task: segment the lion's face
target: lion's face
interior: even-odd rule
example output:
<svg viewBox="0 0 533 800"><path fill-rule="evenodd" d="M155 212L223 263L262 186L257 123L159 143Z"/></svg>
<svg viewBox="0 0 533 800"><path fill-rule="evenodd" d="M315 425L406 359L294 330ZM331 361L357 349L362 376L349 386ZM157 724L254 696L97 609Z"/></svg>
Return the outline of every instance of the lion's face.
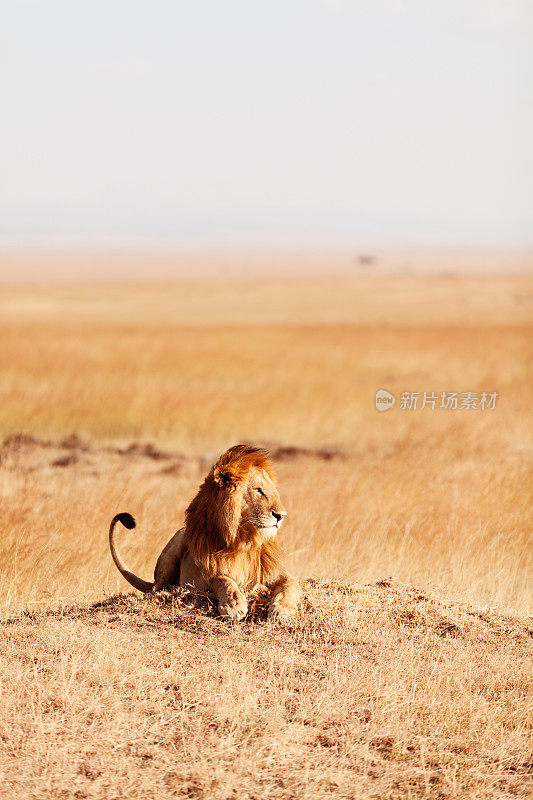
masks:
<svg viewBox="0 0 533 800"><path fill-rule="evenodd" d="M253 466L249 471L242 497L241 523L251 523L261 535L268 539L276 535L287 513L281 501L277 487L266 471Z"/></svg>

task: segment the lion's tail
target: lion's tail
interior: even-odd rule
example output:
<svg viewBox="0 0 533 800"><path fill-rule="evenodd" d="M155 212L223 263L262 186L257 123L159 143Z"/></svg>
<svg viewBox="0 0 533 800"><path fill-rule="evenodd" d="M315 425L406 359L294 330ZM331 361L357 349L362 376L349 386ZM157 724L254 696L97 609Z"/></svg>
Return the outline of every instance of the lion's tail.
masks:
<svg viewBox="0 0 533 800"><path fill-rule="evenodd" d="M131 530L135 527L135 521L132 515L128 513L119 513L112 519L109 530L109 543L112 557L116 566L126 580L135 588L143 592L148 592L152 590L154 584L143 580L134 574L128 567L123 560L117 548L115 541L115 525L119 520L124 527Z"/></svg>

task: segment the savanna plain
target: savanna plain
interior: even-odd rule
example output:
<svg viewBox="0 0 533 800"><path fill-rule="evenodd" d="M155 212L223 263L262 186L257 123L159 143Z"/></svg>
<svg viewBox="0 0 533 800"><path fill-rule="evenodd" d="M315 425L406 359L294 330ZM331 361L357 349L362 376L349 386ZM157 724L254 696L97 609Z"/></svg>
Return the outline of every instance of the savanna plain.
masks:
<svg viewBox="0 0 533 800"><path fill-rule="evenodd" d="M533 790L531 565L532 559L531 468L533 280L527 274L361 275L188 279L183 281L0 286L0 798L497 798L528 797ZM230 445L242 441L269 447L288 516L281 534L291 570L302 581L303 599L293 624L268 622L262 593L251 599L248 617L236 625L219 618L212 604L187 592L141 597L117 573L107 549L107 528L114 513L127 510L137 518L137 529L122 534L121 548L136 573L150 579L158 553L182 523L184 511L214 459ZM396 395L395 408L379 413L373 399L378 388ZM458 408L440 408L442 393L459 392ZM401 395L419 392L418 408L402 408ZM495 408L480 408L481 393L497 393ZM461 393L476 393L477 407L461 408ZM437 398L422 408L424 392Z"/></svg>

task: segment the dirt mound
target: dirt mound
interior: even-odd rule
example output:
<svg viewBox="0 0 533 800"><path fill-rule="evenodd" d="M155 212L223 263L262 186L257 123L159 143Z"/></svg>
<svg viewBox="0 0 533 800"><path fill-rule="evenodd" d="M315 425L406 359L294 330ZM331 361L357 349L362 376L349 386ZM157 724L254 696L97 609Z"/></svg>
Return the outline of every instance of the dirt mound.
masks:
<svg viewBox="0 0 533 800"><path fill-rule="evenodd" d="M112 451L124 456L142 456L154 460L158 460L176 458L176 454L168 453L157 448L151 443L142 443L134 442L124 448L118 448Z"/></svg>
<svg viewBox="0 0 533 800"><path fill-rule="evenodd" d="M292 623L280 626L309 638L340 642L355 641L363 627L377 621L387 629L394 628L402 638L432 637L443 638L448 637L484 641L506 640L533 644L533 620L504 614L495 610L480 610L468 604L451 601L437 594L430 595L411 586L389 578L370 584L347 583L311 577L302 583L303 594L299 612ZM190 627L191 618L196 620L195 627L220 623L223 629L227 622L219 618L214 600L210 597L179 587L171 591L148 596L135 593L113 595L88 606L68 606L35 614L26 612L19 618L37 620L43 615L58 615L72 619L132 624L138 627L155 624ZM249 611L240 627L266 622L269 592L262 587L249 596ZM8 621L12 624L18 620L14 618Z"/></svg>
<svg viewBox="0 0 533 800"><path fill-rule="evenodd" d="M301 457L306 458L314 458L327 461L336 460L345 460L348 456L348 451L344 448L338 445L325 446L316 448L282 444L269 442L258 443L266 449L274 460L293 460Z"/></svg>
<svg viewBox="0 0 533 800"><path fill-rule="evenodd" d="M239 624L220 619L211 600L180 590L159 595L118 594L89 605L71 605L20 615L1 624L0 653L4 691L0 696L0 784L5 797L83 797L204 798L214 800L273 798L392 798L486 798L490 800L527 795L532 775L528 726L532 640L527 620L470 607L389 579L371 585L312 579L304 581L302 606L293 624L285 626L265 620L268 595L260 593L251 599L248 618Z"/></svg>
<svg viewBox="0 0 533 800"><path fill-rule="evenodd" d="M162 466L158 474L172 477L180 474L185 465L202 473L206 472L217 459L218 453L207 453L198 457L188 456L182 453L162 449L151 442L132 442L126 445L101 445L90 443L76 432L59 440L45 439L20 432L5 438L0 447L0 463L22 471L32 471L48 467L87 467L101 469L103 464L110 463L118 456L132 463L172 462ZM339 446L312 448L274 443L259 443L268 450L274 460L281 461L309 458L328 461L347 458L347 451Z"/></svg>
<svg viewBox="0 0 533 800"><path fill-rule="evenodd" d="M1 450L4 451L18 452L22 449L32 449L40 446L41 448L53 446L54 443L50 440L44 439L28 434L21 432L6 436L1 445Z"/></svg>

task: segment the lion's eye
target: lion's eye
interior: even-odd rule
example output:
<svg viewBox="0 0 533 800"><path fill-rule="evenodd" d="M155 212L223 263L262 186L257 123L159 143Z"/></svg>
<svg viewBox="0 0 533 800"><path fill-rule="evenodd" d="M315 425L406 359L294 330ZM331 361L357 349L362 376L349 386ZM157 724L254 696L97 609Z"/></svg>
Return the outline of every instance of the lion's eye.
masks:
<svg viewBox="0 0 533 800"><path fill-rule="evenodd" d="M258 487L255 487L255 491L258 492L261 496L265 496L265 495L262 489Z"/></svg>

